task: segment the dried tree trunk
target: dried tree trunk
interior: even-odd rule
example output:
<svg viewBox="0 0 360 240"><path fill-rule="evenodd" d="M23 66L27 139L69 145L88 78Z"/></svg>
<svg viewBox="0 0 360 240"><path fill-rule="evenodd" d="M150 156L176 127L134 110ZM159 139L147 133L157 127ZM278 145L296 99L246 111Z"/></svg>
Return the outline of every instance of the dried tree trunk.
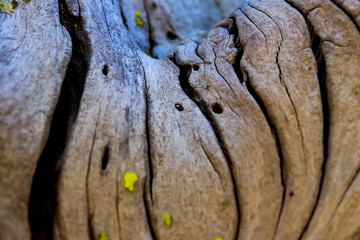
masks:
<svg viewBox="0 0 360 240"><path fill-rule="evenodd" d="M203 0L199 1L185 0L33 0L26 2L19 0L19 6L10 14L0 12L0 239L134 239L339 240L360 240L360 4L358 0ZM129 172L137 178L132 186L126 177Z"/></svg>

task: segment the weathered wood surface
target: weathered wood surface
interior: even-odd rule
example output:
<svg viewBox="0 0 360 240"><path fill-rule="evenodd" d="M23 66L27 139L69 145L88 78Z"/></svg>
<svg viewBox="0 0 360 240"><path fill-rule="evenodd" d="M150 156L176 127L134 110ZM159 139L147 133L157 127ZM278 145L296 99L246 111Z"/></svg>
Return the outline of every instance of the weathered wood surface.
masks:
<svg viewBox="0 0 360 240"><path fill-rule="evenodd" d="M103 0L99 1L77 0L51 1L33 0L28 3L21 2L12 14L0 14L0 239L98 239L105 235L112 239L179 239L296 240L360 240L360 68L359 1L353 0L257 0L247 1ZM128 172L137 174L138 179L131 191L124 186ZM163 219L171 215L171 221Z"/></svg>
<svg viewBox="0 0 360 240"><path fill-rule="evenodd" d="M42 152L47 140L52 115L61 90L61 86L71 54L71 46L70 35L60 23L58 8L58 2L51 0L41 0L28 3L21 2L14 13L8 14L0 13L0 157L0 239L29 239L30 235L28 220L28 207L32 181L38 160Z"/></svg>

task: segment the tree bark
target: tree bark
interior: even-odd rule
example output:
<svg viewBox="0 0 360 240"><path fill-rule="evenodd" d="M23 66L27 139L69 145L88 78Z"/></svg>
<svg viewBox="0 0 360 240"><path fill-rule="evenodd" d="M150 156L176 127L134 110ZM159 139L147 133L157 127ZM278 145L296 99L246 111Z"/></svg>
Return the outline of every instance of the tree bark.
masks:
<svg viewBox="0 0 360 240"><path fill-rule="evenodd" d="M360 45L360 3L356 0L198 0L98 0L33 0L26 2L20 1L12 14L0 13L0 239L148 239L325 240L360 240Z"/></svg>

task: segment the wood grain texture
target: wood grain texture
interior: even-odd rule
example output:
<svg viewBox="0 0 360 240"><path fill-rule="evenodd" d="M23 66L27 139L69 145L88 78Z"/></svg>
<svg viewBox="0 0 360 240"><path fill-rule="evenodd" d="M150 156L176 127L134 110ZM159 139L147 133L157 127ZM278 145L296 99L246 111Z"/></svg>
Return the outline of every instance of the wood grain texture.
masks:
<svg viewBox="0 0 360 240"><path fill-rule="evenodd" d="M150 155L152 164L153 176L150 191L151 204L150 209L151 218L154 228L156 239L214 239L217 235L226 239L233 239L237 232L237 206L230 171L225 158L210 124L197 106L187 96L181 88L178 77L179 69L169 60L156 60L143 56L142 61L145 70L148 93L148 112ZM173 218L172 226L166 226L163 217L168 212Z"/></svg>
<svg viewBox="0 0 360 240"><path fill-rule="evenodd" d="M68 142L60 161L59 168L61 173L58 184L58 201L55 222L55 239L98 239L102 231L111 238L134 239L152 239L150 230L148 225L144 197L144 187L149 176L147 167L146 114L145 84L143 72L134 49L134 43L127 37L127 32L124 24L118 24L121 20L119 6L114 4L110 1L93 2L79 1L81 12L81 20L75 33L79 39L87 39L89 68L86 74L84 92L81 100L79 112L69 137ZM139 179L133 192L129 192L123 187L124 182L123 178L126 172L133 172L137 174ZM103 156L107 155L108 163L103 162Z"/></svg>
<svg viewBox="0 0 360 240"><path fill-rule="evenodd" d="M243 1L133 0L62 0L58 2L38 0L20 4L13 14L0 13L0 239L101 239L102 235L114 239L126 239L273 240L360 240L360 135L360 42L357 0L259 0ZM138 178L131 191L126 185L129 172Z"/></svg>
<svg viewBox="0 0 360 240"><path fill-rule="evenodd" d="M21 2L14 13L9 14L1 13L0 18L0 146L0 200L1 204L0 211L0 239L30 239L30 231L28 221L28 205L33 177L39 157L48 137L50 124L53 112L60 93L62 83L71 54L71 47L70 36L64 27L60 23L57 1L35 1L28 3Z"/></svg>
<svg viewBox="0 0 360 240"><path fill-rule="evenodd" d="M354 239L359 234L357 221L358 217L356 209L351 203L353 198L357 196L356 178L359 172L360 146L359 138L360 120L359 101L358 94L360 74L359 61L359 57L360 35L352 21L340 10L329 1L313 1L314 5L311 9L304 5L300 10L307 13L307 17L314 29L322 41L321 48L323 52L326 64L326 85L328 94L329 112L330 117L329 121L330 125L329 133L326 168L319 201L315 210L315 214L310 223L308 230L305 232L304 239L325 239L343 237L340 239ZM338 214L346 218L343 214L348 208L352 208L354 212L348 212L352 219L348 225L337 225L336 229L333 228L333 221Z"/></svg>
<svg viewBox="0 0 360 240"><path fill-rule="evenodd" d="M223 147L230 161L239 198L239 207L241 215L239 239L267 239L274 234L282 200L282 192L280 168L280 160L278 156L276 144L265 118L259 107L246 88L237 76L233 67L238 51L233 43L235 35L230 35L227 29L220 27L211 30L205 40L198 46L192 42L184 46L179 47L175 52L177 61L184 67L191 62L188 81L194 92L194 98L212 120Z"/></svg>
<svg viewBox="0 0 360 240"><path fill-rule="evenodd" d="M353 20L359 29L360 26L360 2L356 0L333 0L333 1L342 11L348 15L348 17Z"/></svg>
<svg viewBox="0 0 360 240"><path fill-rule="evenodd" d="M283 178L285 186L284 201L275 239L298 239L310 216L315 203L321 177L321 167L323 159L322 140L322 115L320 93L317 79L315 59L310 48L310 40L306 25L300 14L283 1L250 1L248 6L234 13L240 37L240 42L245 51L240 65L246 75L248 81L263 103L276 130L280 142L283 160Z"/></svg>

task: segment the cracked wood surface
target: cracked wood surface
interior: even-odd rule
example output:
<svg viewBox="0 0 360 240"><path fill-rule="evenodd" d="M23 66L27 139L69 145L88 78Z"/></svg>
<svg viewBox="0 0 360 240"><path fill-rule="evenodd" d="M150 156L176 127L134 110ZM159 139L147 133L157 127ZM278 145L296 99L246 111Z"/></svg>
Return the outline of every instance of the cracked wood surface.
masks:
<svg viewBox="0 0 360 240"><path fill-rule="evenodd" d="M274 240L360 240L360 96L360 58L359 5L357 0L275 0L229 1L117 0L67 0L44 2L40 0L20 4L12 14L1 13L0 46L0 239L98 239L104 232L111 239L225 239L248 240L253 239ZM126 172L137 173L133 192L124 187ZM171 216L171 222L164 220L165 215ZM144 26L135 22L140 17ZM161 59L146 56L145 52Z"/></svg>
<svg viewBox="0 0 360 240"><path fill-rule="evenodd" d="M274 234L276 225L276 219L279 214L282 198L281 176L279 166L280 161L275 141L264 116L256 102L237 77L232 64L236 64L235 59L238 52L234 45L234 35L230 35L227 29L219 27L211 30L207 38L198 46L192 42L187 45L179 47L175 52L175 56L181 67L191 63L191 71L188 77L188 82L194 93L194 100L203 107L205 112L213 122L216 130L231 164L234 177L234 182L239 198L239 207L241 214L239 239L266 239ZM221 112L215 108L221 108Z"/></svg>
<svg viewBox="0 0 360 240"><path fill-rule="evenodd" d="M70 35L60 23L57 0L42 0L31 2L27 4L21 2L14 13L7 15L0 13L0 126L0 239L28 239L30 232L28 221L28 206L33 176L37 165L38 160L45 145L53 112L60 93L62 83L71 54L71 46Z"/></svg>
<svg viewBox="0 0 360 240"><path fill-rule="evenodd" d="M156 239L213 239L217 236L221 236L225 239L234 239L237 231L237 206L230 171L225 158L210 124L200 110L183 91L178 80L179 70L170 60L156 60L149 57L143 56L142 61L146 75L148 103L148 118L150 154L153 172L151 182L150 195L151 203L150 207L151 221L153 225ZM172 214L173 222L170 227L164 224L163 215L167 213ZM170 79L164 82L163 79Z"/></svg>
<svg viewBox="0 0 360 240"><path fill-rule="evenodd" d="M87 3L79 1L81 12L81 20L85 23L74 30L79 39L88 39L82 43L89 48L87 57L89 66L86 76L84 89L77 118L69 135L68 143L60 159L60 176L58 182L58 190L54 239L97 239L101 232L106 232L109 237L114 238L118 236L124 239L152 239L148 223L144 195L148 175L146 129L146 107L144 74L137 56L133 42L126 35L125 26L121 23L120 9L108 1L103 1ZM123 177L126 172L135 172L139 177L135 192L129 193L123 186ZM101 166L105 151L108 151L108 162L106 167ZM97 18L99 21L90 21Z"/></svg>
<svg viewBox="0 0 360 240"><path fill-rule="evenodd" d="M276 234L274 239L298 239L307 222L315 203L319 185L321 173L322 156L323 152L321 143L322 139L322 116L320 94L316 73L315 60L310 48L310 40L306 25L300 14L283 1L255 1L249 3L249 6L234 13L240 34L240 42L244 52L240 65L248 78L244 81L248 81L263 103L279 139L283 161L284 200Z"/></svg>

